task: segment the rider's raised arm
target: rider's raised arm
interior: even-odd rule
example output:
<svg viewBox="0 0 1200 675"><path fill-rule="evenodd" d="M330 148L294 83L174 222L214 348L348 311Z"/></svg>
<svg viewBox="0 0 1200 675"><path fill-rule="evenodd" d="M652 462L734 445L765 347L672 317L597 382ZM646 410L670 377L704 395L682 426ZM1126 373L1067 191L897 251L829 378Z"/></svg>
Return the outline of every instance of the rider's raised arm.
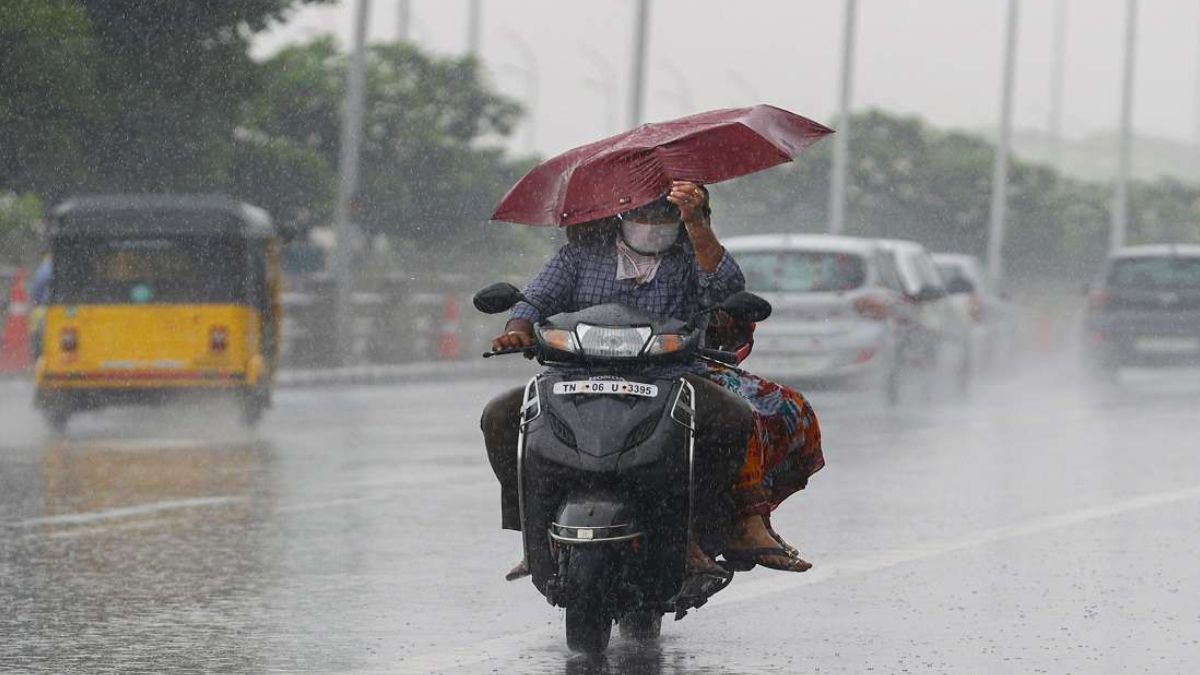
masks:
<svg viewBox="0 0 1200 675"><path fill-rule="evenodd" d="M706 306L710 306L721 302L734 293L745 290L745 278L738 264L728 251L724 251L715 269L711 272L707 272L702 269L697 268L697 281Z"/></svg>
<svg viewBox="0 0 1200 675"><path fill-rule="evenodd" d="M524 295L539 307L537 308L526 302L518 303L511 313L510 320L522 320L534 324L541 318L566 311L570 308L575 289L577 265L571 245L569 244L559 250L530 282L524 291Z"/></svg>

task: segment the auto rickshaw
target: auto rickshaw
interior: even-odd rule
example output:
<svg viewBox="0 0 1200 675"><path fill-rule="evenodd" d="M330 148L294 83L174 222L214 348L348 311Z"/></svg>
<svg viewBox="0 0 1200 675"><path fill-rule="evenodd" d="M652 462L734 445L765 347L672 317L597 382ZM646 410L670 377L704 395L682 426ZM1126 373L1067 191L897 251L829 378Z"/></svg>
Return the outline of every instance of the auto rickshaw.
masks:
<svg viewBox="0 0 1200 675"><path fill-rule="evenodd" d="M111 405L152 404L193 395L210 395L234 400L245 424L252 427L270 404L279 343L281 278L280 263L281 236L264 210L225 197L184 195L115 196L72 198L51 209L50 246L52 269L41 356L35 365L36 403L52 429L62 431L73 413Z"/></svg>

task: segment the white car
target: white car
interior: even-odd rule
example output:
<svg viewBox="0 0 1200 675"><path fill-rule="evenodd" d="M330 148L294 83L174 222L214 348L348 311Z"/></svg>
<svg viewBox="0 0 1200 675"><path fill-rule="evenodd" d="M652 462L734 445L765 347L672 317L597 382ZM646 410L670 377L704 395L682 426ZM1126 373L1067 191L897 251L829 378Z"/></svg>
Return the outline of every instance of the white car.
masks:
<svg viewBox="0 0 1200 675"><path fill-rule="evenodd" d="M896 308L904 302L893 277L886 274L880 245L870 239L822 235L779 234L727 238L722 242L737 261L745 275L748 289L773 303L773 317L756 328L754 347L747 366L767 377L790 381L869 380L883 384L893 375L897 340Z"/></svg>
<svg viewBox="0 0 1200 675"><path fill-rule="evenodd" d="M894 269L908 305L900 314L902 329L900 339L899 361L902 380L913 374L922 374L934 381L948 379L956 391L964 393L970 388L974 369L970 321L955 305L930 254L920 243L902 240L878 240L886 259Z"/></svg>
<svg viewBox="0 0 1200 675"><path fill-rule="evenodd" d="M1010 363L1015 344L1016 323L1011 305L993 292L979 260L972 255L952 253L937 253L932 256L957 310L970 327L972 338L972 350L976 366L993 371Z"/></svg>

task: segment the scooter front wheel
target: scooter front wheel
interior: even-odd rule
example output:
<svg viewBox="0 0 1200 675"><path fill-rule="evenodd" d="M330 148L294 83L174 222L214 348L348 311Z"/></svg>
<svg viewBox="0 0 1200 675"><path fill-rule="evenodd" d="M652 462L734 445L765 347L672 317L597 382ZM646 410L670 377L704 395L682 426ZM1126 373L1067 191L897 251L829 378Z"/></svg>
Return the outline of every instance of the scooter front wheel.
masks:
<svg viewBox="0 0 1200 675"><path fill-rule="evenodd" d="M613 620L609 599L611 568L608 552L603 546L572 546L568 553L567 580L570 601L566 609L566 638L568 646L572 651L588 654L601 654L606 650L610 640Z"/></svg>
<svg viewBox="0 0 1200 675"><path fill-rule="evenodd" d="M660 635L661 631L662 613L650 610L641 610L626 614L620 619L619 626L621 636L626 639L638 641L649 641L656 640Z"/></svg>

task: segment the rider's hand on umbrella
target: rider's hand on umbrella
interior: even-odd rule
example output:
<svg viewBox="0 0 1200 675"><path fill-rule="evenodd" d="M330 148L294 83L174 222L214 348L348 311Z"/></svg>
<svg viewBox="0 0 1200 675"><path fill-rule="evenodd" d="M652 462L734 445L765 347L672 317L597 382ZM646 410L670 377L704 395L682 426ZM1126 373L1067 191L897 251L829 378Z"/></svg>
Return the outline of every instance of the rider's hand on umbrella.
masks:
<svg viewBox="0 0 1200 675"><path fill-rule="evenodd" d="M707 216L705 209L707 202L707 194L698 184L688 181L673 181L667 200L679 207L683 222L689 225L707 224Z"/></svg>

